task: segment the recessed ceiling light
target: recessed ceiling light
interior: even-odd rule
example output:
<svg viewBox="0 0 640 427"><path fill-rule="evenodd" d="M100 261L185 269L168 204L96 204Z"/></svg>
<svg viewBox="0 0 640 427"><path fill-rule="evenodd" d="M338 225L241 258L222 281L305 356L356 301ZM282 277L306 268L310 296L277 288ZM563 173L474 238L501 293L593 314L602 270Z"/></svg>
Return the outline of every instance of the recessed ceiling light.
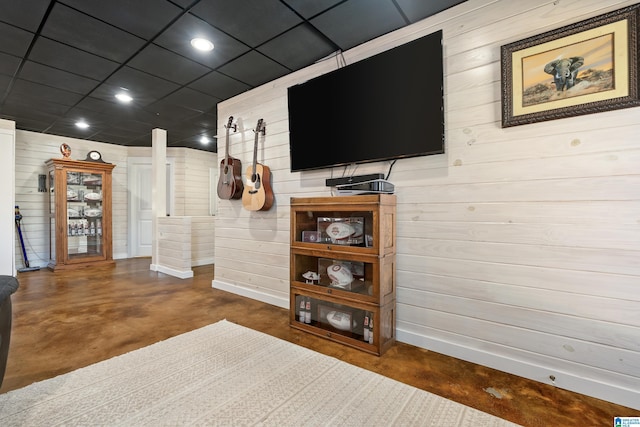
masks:
<svg viewBox="0 0 640 427"><path fill-rule="evenodd" d="M196 49L202 51L209 51L213 50L214 46L212 42L206 39L202 38L195 38L191 40L191 45Z"/></svg>
<svg viewBox="0 0 640 427"><path fill-rule="evenodd" d="M89 128L90 126L86 121L82 120L78 121L75 124L78 128L85 129Z"/></svg>
<svg viewBox="0 0 640 427"><path fill-rule="evenodd" d="M133 99L128 93L124 92L120 92L115 95L115 96L120 102L124 103L128 103L132 101Z"/></svg>
<svg viewBox="0 0 640 427"><path fill-rule="evenodd" d="M200 142L203 144L209 144L210 140L208 137L204 136L203 136L200 138Z"/></svg>

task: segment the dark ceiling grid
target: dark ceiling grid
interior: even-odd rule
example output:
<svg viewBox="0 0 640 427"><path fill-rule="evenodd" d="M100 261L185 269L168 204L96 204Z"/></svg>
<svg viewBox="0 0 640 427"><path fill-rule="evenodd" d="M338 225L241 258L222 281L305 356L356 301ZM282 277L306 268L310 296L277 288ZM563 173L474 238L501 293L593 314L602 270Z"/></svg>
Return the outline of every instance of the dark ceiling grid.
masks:
<svg viewBox="0 0 640 427"><path fill-rule="evenodd" d="M202 135L213 136L217 130L217 103L379 36L420 20L462 2L458 0L86 0L0 0L0 117L16 121L16 128L130 146L151 146L151 128L160 127L167 130L168 144L216 152L215 140L206 147L199 143ZM188 42L195 36L207 36L215 45L215 51L203 54L192 49ZM135 100L129 105L118 104L113 95L122 87L129 89ZM82 117L92 125L88 130L77 129L73 122Z"/></svg>
<svg viewBox="0 0 640 427"><path fill-rule="evenodd" d="M142 52L146 47L151 46L155 38L183 15L187 13L189 9L177 9L178 15L173 17L153 36L137 45L137 51L132 52L121 59L117 68L104 80L97 86L85 94L84 99L95 95L111 102L115 93L122 88L134 88L135 94L134 106L138 105L143 108L180 87L179 85L152 75L145 76L142 72L126 66L129 62ZM128 146L131 139L140 139L140 135L131 135L128 140L124 137L117 138L113 131L107 132L91 129L91 139L108 139L114 143L116 139ZM69 129L74 129L73 133L77 134L78 130L65 123L55 122L49 130L53 133L70 134ZM118 34L121 40L115 40L116 45L124 42L124 37L136 37L108 23L109 31L113 34ZM151 134L151 128L162 125L156 124L160 119L160 111L156 111L155 118L152 112L148 114L149 129L142 135L147 136ZM104 16L104 2L89 0L91 1L79 3L81 7L95 7ZM103 46L101 56L108 55L113 51L114 40L109 40ZM86 31L82 32L85 37L87 33L94 35L101 32L96 30L90 25L85 25ZM157 9L152 7L150 11L156 15L151 17L156 22L164 20L158 16ZM92 47L98 46L105 38L99 37L93 43L89 42ZM112 17L116 16L114 24L118 22L121 14L115 13L106 13ZM144 22L148 22L149 14L145 13L139 16L144 16ZM122 1L118 0L113 5L126 7L128 4L116 4ZM153 0L142 0L138 6L143 3L148 3ZM163 114L163 118L172 116L169 114ZM81 42L87 43L86 37ZM107 135L111 138L101 138ZM154 6L150 4L146 6Z"/></svg>

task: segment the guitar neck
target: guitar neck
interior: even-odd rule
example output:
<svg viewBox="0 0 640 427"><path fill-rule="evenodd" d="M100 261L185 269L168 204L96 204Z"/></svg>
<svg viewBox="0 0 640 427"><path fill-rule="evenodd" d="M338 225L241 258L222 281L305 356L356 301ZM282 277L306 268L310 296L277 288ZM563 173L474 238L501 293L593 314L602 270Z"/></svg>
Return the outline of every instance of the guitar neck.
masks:
<svg viewBox="0 0 640 427"><path fill-rule="evenodd" d="M257 123L255 131L254 150L253 162L252 171L252 175L256 176L255 175L256 173L257 157L257 151L259 135L262 130L263 130L263 119L259 119Z"/></svg>
<svg viewBox="0 0 640 427"><path fill-rule="evenodd" d="M233 125L232 124L233 120L233 116L229 116L228 122L226 126L225 125L226 131L225 152L226 152L225 159L225 167L228 166L229 162L229 156L230 158L229 151L229 137L230 129Z"/></svg>

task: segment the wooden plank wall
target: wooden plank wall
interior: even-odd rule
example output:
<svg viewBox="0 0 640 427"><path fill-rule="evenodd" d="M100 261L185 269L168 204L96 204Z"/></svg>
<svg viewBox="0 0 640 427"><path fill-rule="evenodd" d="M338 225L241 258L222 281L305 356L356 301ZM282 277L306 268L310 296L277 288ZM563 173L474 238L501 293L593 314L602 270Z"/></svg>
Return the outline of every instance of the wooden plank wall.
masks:
<svg viewBox="0 0 640 427"><path fill-rule="evenodd" d="M14 191L6 191L6 189L13 189L15 180L15 122L0 119L0 150L2 150L2 157L0 157L0 179L3 183L4 187L0 194L0 258L0 275L4 275L11 276L16 274L16 253L22 260L22 255L19 248L19 237L17 236L15 224L15 210L14 212L15 198Z"/></svg>
<svg viewBox="0 0 640 427"><path fill-rule="evenodd" d="M158 252L157 271L181 278L186 278L193 277L191 253L191 237L192 233L191 226L191 217L179 216L173 217L159 217L157 226L158 232Z"/></svg>
<svg viewBox="0 0 640 427"><path fill-rule="evenodd" d="M45 160L62 157L59 148L62 143L67 143L72 149L71 159L84 160L88 151L95 149L100 151L105 161L116 165L112 173L113 178L112 195L112 223L113 254L114 258L125 258L127 254L127 169L126 165L127 155L127 147L17 130L16 135L16 202L24 216L23 223L27 252L30 262L34 265L43 267L47 265L49 254L49 229L47 216L48 210L48 192L38 192L38 174L46 174ZM20 255L15 262L21 267L22 260Z"/></svg>
<svg viewBox="0 0 640 427"><path fill-rule="evenodd" d="M191 216L191 250L192 266L209 265L214 264L215 246L215 216Z"/></svg>
<svg viewBox="0 0 640 427"><path fill-rule="evenodd" d="M23 215L23 230L28 257L32 266L47 266L49 253L47 211L48 194L38 192L38 175L47 173L43 162L49 159L61 157L59 148L62 143L68 143L72 149L72 158L81 160L85 159L88 151L95 149L101 152L105 161L116 164L113 170L113 255L115 259L128 258L128 211L127 160L129 156L136 157L151 156L151 147L128 147L17 130L16 135L15 189L17 202ZM217 164L217 154L198 150L171 147L167 149L167 156L174 162L175 192L175 205L179 215L209 216L209 169L211 164ZM201 238L206 242L192 257L197 266L212 260L213 242L213 235ZM16 238L16 263L19 269L23 266L23 262L19 242Z"/></svg>
<svg viewBox="0 0 640 427"><path fill-rule="evenodd" d="M399 160L389 178L395 185L398 199L397 248L397 335L401 341L628 406L640 408L640 185L639 108L635 108L501 129L500 46L635 3L631 1L597 0L550 1L470 0L425 20L343 53L348 64L441 29L444 35L446 154ZM218 135L222 135L229 115L239 118L239 131L230 136L231 152L246 165L252 163L253 128L258 118L265 119L268 133L258 149L258 161L271 167L276 204L268 212L247 212L238 200L219 200L216 222L216 278L212 285L288 308L289 197L330 195L324 179L344 173L342 169L293 173L289 172L286 88L337 68L332 58L219 104ZM359 166L356 173L387 173L388 162ZM319 123L317 129L329 138L345 124ZM219 150L224 150L224 140L220 139Z"/></svg>

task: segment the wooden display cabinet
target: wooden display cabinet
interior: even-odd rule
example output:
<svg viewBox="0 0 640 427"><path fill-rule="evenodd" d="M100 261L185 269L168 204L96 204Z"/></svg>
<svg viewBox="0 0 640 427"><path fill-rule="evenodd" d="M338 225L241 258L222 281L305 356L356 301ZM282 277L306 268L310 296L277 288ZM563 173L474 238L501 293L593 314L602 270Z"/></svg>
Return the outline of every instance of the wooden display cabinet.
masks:
<svg viewBox="0 0 640 427"><path fill-rule="evenodd" d="M115 264L112 257L112 221L111 217L112 205L112 171L115 165L103 162L81 161L66 159L52 159L45 162L48 168L50 240L50 258L48 267L53 270L67 269L90 266Z"/></svg>
<svg viewBox="0 0 640 427"><path fill-rule="evenodd" d="M370 195L303 198L291 198L290 273L290 326L326 338L378 355L383 354L395 341L395 301L396 297L395 270L395 241L396 199L394 195L376 194Z"/></svg>

